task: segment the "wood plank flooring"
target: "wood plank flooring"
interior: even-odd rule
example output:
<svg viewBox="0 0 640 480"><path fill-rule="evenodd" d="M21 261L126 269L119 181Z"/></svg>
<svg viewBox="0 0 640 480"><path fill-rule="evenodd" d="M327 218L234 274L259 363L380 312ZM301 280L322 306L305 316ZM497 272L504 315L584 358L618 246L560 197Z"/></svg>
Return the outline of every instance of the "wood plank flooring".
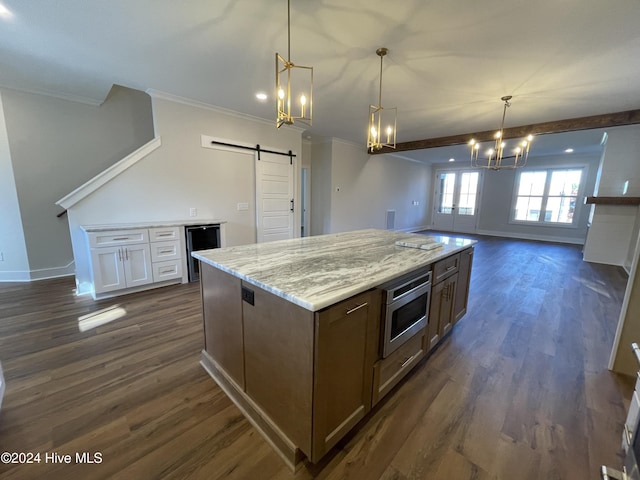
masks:
<svg viewBox="0 0 640 480"><path fill-rule="evenodd" d="M627 278L622 268L583 263L579 247L478 236L468 312L439 347L347 436L319 465L306 465L294 475L197 362L203 345L199 284L180 285L96 302L86 297L74 297L72 278L17 284L0 284L0 358L8 385L0 414L0 451L41 453L41 463L20 465L0 464L1 479L312 479L471 479L548 480L597 479L600 464L621 467L620 438L634 380L611 373L606 368ZM78 331L78 317L116 305L126 310L126 316L87 332ZM75 452L101 453L101 464L77 464ZM72 464L45 463L45 453L72 454Z"/></svg>

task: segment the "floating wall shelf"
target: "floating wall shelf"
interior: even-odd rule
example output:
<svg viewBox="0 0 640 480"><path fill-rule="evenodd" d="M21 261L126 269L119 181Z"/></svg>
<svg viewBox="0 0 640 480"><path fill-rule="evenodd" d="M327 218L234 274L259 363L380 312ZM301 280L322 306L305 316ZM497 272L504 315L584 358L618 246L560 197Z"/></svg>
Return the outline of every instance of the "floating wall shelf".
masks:
<svg viewBox="0 0 640 480"><path fill-rule="evenodd" d="M626 197L628 196L620 197L600 197L586 196L585 199L585 204L610 205L640 205L640 197Z"/></svg>

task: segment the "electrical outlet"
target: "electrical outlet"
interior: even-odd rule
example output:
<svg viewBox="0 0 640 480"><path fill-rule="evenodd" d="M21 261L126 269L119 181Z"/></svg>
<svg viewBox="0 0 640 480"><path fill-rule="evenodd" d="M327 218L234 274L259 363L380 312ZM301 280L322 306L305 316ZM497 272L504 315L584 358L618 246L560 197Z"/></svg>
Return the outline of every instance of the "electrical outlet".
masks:
<svg viewBox="0 0 640 480"><path fill-rule="evenodd" d="M197 215L197 208L192 207L192 208L189 209L189 213L190 217L196 217Z"/></svg>
<svg viewBox="0 0 640 480"><path fill-rule="evenodd" d="M240 211L245 211L249 209L249 206L247 202L240 202L242 203L237 203L237 210Z"/></svg>

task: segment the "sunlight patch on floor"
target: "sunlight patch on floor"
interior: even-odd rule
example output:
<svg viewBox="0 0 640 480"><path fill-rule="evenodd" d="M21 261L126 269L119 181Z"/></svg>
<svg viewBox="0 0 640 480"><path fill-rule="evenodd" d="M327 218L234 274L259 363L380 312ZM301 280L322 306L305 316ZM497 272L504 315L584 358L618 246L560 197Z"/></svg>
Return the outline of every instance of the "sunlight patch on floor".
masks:
<svg viewBox="0 0 640 480"><path fill-rule="evenodd" d="M126 310L118 305L114 305L110 307L78 317L78 326L80 331L84 332L97 327L104 325L120 318L126 315Z"/></svg>

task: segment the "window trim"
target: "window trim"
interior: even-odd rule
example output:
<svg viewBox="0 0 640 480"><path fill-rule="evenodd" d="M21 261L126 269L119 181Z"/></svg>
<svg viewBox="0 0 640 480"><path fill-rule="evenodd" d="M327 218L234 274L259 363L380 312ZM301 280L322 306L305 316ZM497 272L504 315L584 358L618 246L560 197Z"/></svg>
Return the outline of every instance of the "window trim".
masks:
<svg viewBox="0 0 640 480"><path fill-rule="evenodd" d="M509 224L518 225L525 225L533 227L567 228L576 229L580 227L578 220L579 220L582 210L582 202L579 200L584 197L585 183L586 185L588 174L588 165L584 164L529 168L517 171L515 176L510 209ZM581 170L581 179L576 198L576 204L572 223L548 222L544 222L544 215L540 214L540 219L536 221L515 220L516 206L521 174L542 171L547 173L544 190L542 197L541 211L545 210L549 197L549 192L551 181L551 176L554 171L566 171L569 170Z"/></svg>

